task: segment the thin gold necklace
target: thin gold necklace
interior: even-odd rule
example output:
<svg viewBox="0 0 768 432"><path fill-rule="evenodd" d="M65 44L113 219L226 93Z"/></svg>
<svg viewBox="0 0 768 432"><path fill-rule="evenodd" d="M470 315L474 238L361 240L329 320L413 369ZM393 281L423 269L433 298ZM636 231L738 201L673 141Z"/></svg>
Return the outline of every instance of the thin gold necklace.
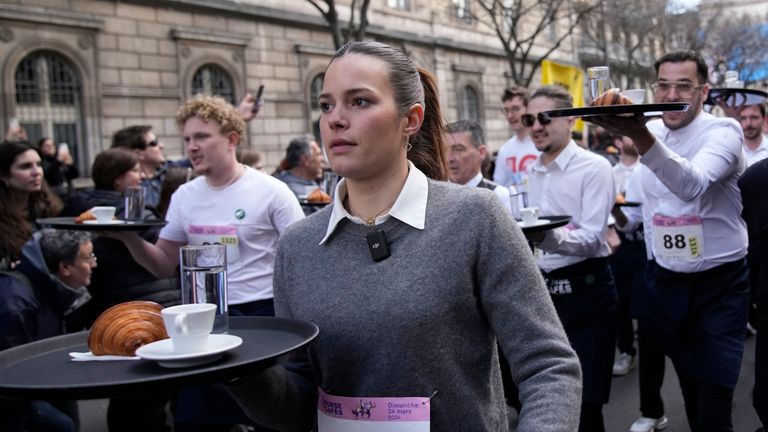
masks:
<svg viewBox="0 0 768 432"><path fill-rule="evenodd" d="M386 207L377 212L373 215L367 218L362 215L353 211L349 202L348 194L345 199L347 206L352 214L364 220L366 225L370 226L374 225L376 218L383 213L391 208L394 204L397 198L390 204Z"/></svg>

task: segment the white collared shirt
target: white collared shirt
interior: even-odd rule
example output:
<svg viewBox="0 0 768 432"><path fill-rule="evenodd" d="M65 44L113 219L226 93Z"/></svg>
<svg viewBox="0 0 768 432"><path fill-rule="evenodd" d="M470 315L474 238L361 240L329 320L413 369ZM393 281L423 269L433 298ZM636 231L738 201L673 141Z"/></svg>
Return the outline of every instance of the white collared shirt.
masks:
<svg viewBox="0 0 768 432"><path fill-rule="evenodd" d="M408 177L396 201L386 214L377 216L374 223L377 225L385 222L389 217L393 217L417 229L423 230L425 226L426 210L428 194L428 183L426 175L416 168L412 162L408 161L409 167ZM357 224L366 224L363 220L350 214L344 207L343 203L347 195L346 179L342 178L336 186L332 211L330 216L326 234L319 244L324 244L334 231L341 220L346 218Z"/></svg>
<svg viewBox="0 0 768 432"><path fill-rule="evenodd" d="M493 189L493 191L501 201L502 205L508 210L512 213L510 194L510 188L501 185L497 185L497 187ZM477 175L461 186L472 187L477 187L483 179L482 173L478 171ZM514 188L513 191L514 194Z"/></svg>
<svg viewBox="0 0 768 432"><path fill-rule="evenodd" d="M648 130L656 136L656 141L642 157L640 170L631 178L627 199L642 202L642 208L623 208L630 222L620 229L629 231L643 221L648 259L655 259L659 265L673 271L687 273L698 272L742 258L746 255L748 241L745 223L741 217L742 204L737 181L745 169L745 162L742 151L743 134L739 123L732 119L715 117L707 113L700 113L692 123L680 130L669 130L660 119L648 122ZM653 240L653 215L676 217L691 215L699 216L702 220L703 242L701 258L697 260L665 259L656 252Z"/></svg>
<svg viewBox="0 0 768 432"><path fill-rule="evenodd" d="M572 219L570 223L564 227L546 231L544 240L537 246L544 252L538 257L539 268L547 272L591 258L610 256L610 248L606 240L608 218L615 199L615 191L613 175L610 163L604 158L583 149L571 140L554 161L545 166L539 157L531 167L529 189L529 201L531 206L539 207L542 219L549 215L570 215Z"/></svg>
<svg viewBox="0 0 768 432"><path fill-rule="evenodd" d="M743 148L747 163L747 167L748 167L761 160L768 158L768 138L761 134L761 141L759 146L754 150L749 149L746 145Z"/></svg>
<svg viewBox="0 0 768 432"><path fill-rule="evenodd" d="M631 165L626 165L620 162L613 166L612 171L613 169L614 178L616 189L616 194L626 194L628 182L630 177L635 170L639 167L639 158Z"/></svg>

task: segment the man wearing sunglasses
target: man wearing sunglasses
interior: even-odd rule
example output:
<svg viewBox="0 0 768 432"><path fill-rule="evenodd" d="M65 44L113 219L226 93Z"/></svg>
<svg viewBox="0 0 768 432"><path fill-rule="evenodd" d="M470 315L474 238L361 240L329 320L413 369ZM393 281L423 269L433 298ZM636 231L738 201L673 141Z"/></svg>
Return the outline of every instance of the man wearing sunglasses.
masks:
<svg viewBox="0 0 768 432"><path fill-rule="evenodd" d="M522 124L520 117L526 113L529 95L526 88L513 86L505 89L502 98L503 105L501 111L509 125L514 135L498 150L493 176L493 181L502 186L513 186L520 192L525 192L528 180L528 172L527 167L535 160L539 153L530 139L528 127Z"/></svg>
<svg viewBox="0 0 768 432"><path fill-rule="evenodd" d="M738 122L730 118L717 118L701 110L709 91L707 65L699 54L689 51L668 53L654 63L658 79L652 86L656 102L689 102L691 107L685 112L665 112L660 120L646 122L643 116L589 118L612 132L630 136L642 157L637 179L643 205L640 209L625 209L616 219L621 230L630 230L643 222L649 262L646 268L646 289L639 303L640 338L653 337L672 361L678 375L691 430L732 431L732 399L742 360L749 294L748 272L745 258L748 243L745 223L741 216L742 204L737 182L746 167L742 151L743 133ZM656 415L650 414L648 428L635 430L653 430Z"/></svg>
<svg viewBox="0 0 768 432"><path fill-rule="evenodd" d="M617 293L607 258L611 252L607 239L608 218L615 199L614 179L610 163L604 158L579 147L570 137L574 119L567 117L551 117L546 113L551 110L573 107L571 96L562 86L543 86L533 94L528 105L528 112L520 118L522 123L530 129L533 142L541 154L531 166L529 173L529 200L532 206L539 207L544 219L549 215L571 215L572 221L563 227L527 236L539 248L538 263L550 291L551 297L571 343L579 357L583 372L583 391L579 432L598 432L605 431L601 406L608 402L616 343Z"/></svg>
<svg viewBox="0 0 768 432"><path fill-rule="evenodd" d="M121 129L114 133L111 147L122 147L133 151L138 155L142 181L140 182L145 191L145 205L155 208L159 202L162 183L165 172L166 159L163 153L164 144L160 142L152 131L152 126L146 125L135 125Z"/></svg>

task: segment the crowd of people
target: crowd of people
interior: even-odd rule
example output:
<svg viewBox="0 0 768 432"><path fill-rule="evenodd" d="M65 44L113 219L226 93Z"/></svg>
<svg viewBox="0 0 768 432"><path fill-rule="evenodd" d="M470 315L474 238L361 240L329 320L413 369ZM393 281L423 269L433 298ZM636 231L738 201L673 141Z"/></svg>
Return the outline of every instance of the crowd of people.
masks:
<svg viewBox="0 0 768 432"><path fill-rule="evenodd" d="M757 333L754 406L762 423L768 425L768 294L766 249L768 158L765 106L721 107L722 117L703 109L709 88L707 65L695 51L670 52L655 62L656 79L651 88L655 102L688 102L687 112L666 112L659 118L603 116L591 117L619 151L612 161L573 140L574 117L550 117L548 111L574 107L567 90L554 84L533 90L510 86L501 96L502 110L513 134L498 152L492 174L484 171L490 156L481 124L469 120L445 121L434 76L393 47L377 42L352 42L339 49L328 65L319 99L321 137L296 136L274 176L263 172L260 154L242 147L247 122L256 117L260 103L248 93L238 107L212 96L199 96L184 103L175 117L187 153L183 161L166 161L162 144L149 126L129 126L114 133L111 147L96 156L90 171L94 188L75 191L71 181L79 174L66 148L45 137L36 148L22 139L7 139L0 147L0 349L87 328L104 309L127 300L148 299L167 306L179 303L178 257L181 246L221 242L227 249L229 315L287 317L317 323L320 336L285 363L234 380L139 398L114 395L107 410L109 430L226 431L239 424L255 431L348 431L355 417L331 408L349 402L410 407L409 416L381 416L387 430L509 430L508 409L518 410L517 431L604 432L603 406L609 402L612 378L639 367L640 417L627 428L632 432L651 432L666 427L668 419L660 393L666 357L673 361L688 419L692 431L732 431L732 402L749 328ZM95 206L115 206L121 215L126 189L138 187L145 191L145 217L166 220L162 229L93 235L77 231L38 229L38 217L76 216ZM0 398L0 430L41 430L45 422L64 432L78 430L77 404L69 400L24 401ZM523 234L516 221L524 207L537 207L542 215L570 215L566 226ZM340 179L331 192L332 202L318 211L304 212L300 203L314 188L326 189L323 172L328 166ZM170 400L174 419L165 418Z"/></svg>

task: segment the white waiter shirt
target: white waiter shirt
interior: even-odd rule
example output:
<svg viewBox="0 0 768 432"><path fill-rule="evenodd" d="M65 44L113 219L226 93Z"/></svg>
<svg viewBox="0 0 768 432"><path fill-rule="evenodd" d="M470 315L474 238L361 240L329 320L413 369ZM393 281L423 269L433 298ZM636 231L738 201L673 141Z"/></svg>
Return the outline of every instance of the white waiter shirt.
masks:
<svg viewBox="0 0 768 432"><path fill-rule="evenodd" d="M641 157L641 167L630 180L627 199L644 203L641 208L623 208L629 222L620 230L630 231L643 221L648 259L655 259L658 264L672 271L686 273L699 272L742 258L746 255L748 242L745 222L741 219L742 204L737 182L746 165L742 150L743 133L738 122L729 118L720 118L701 112L689 126L674 131L667 128L660 119L648 122L648 128L656 137L655 144ZM676 218L687 216L700 217L703 235L700 256L695 259L664 259L654 245L654 219L655 215Z"/></svg>
<svg viewBox="0 0 768 432"><path fill-rule="evenodd" d="M748 167L761 160L768 158L768 138L761 134L761 141L759 146L754 150L749 149L746 145L743 148L746 158Z"/></svg>
<svg viewBox="0 0 768 432"><path fill-rule="evenodd" d="M554 161L545 166L539 157L531 168L529 179L529 201L531 206L539 207L542 217L549 215L568 215L573 218L567 226L545 232L545 238L538 246L543 253L538 256L539 267L546 272L577 263L589 258L606 257L611 253L606 237L609 215L615 200L615 189L613 175L610 163L604 158L580 147L571 140Z"/></svg>

